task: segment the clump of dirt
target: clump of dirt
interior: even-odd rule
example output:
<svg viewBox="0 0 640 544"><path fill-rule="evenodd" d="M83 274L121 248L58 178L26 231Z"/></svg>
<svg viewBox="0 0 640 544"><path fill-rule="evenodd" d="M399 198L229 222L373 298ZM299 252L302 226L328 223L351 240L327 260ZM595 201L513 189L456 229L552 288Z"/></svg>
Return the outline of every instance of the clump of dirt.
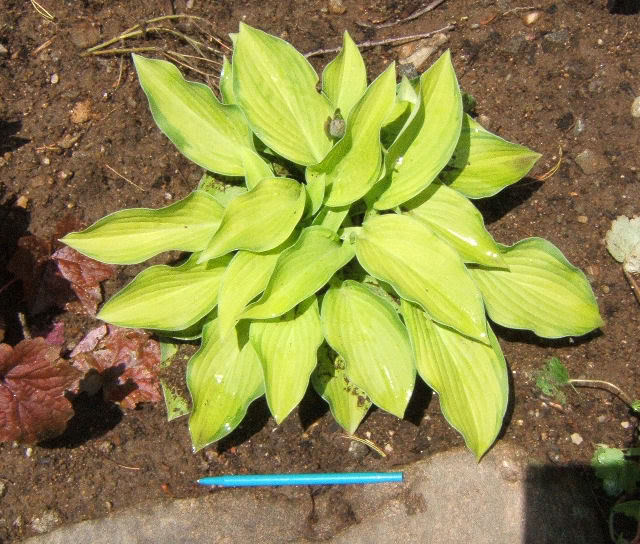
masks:
<svg viewBox="0 0 640 544"><path fill-rule="evenodd" d="M551 355L559 357L573 376L606 379L633 393L640 392L637 358L640 311L619 266L608 254L602 240L615 216L640 214L640 119L631 116L631 104L640 91L639 14L609 11L604 1L543 0L534 18L503 0L448 0L430 12L400 24L378 28L369 25L404 19L425 5L417 0L337 3L315 0L283 6L274 0L205 3L180 0L151 3L112 1L50 3L53 23L37 13L27 1L7 0L0 16L0 213L2 246L0 288L12 280L4 266L19 237L27 232L48 239L60 218L68 214L87 224L123 207L160 207L187 195L197 184L201 170L182 157L154 125L128 55L81 56L85 48L117 35L138 22L173 13L196 15L207 20L165 20L162 25L185 35L196 34L208 47L225 49L208 35L224 40L242 21L289 40L302 52L340 45L345 28L358 42L429 31L455 23L440 51L449 47L462 88L477 99L476 113L490 130L544 154L533 174L545 173L562 160L555 175L543 182L529 178L478 204L495 239L507 245L530 236L544 236L560 248L572 263L586 270L606 322L602 330L580 339L542 340L526 332L495 328L512 373L512 399L502 438L520 444L541 464L589 463L596 442L623 447L634 442L638 422L623 403L604 391L582 390L562 407L546 401L535 387L535 373ZM163 407L146 405L127 413L97 396L80 395L73 400L75 415L62 437L34 446L0 443L0 541L13 541L36 531L30 521L51 510L57 523L76 522L153 498L195 496L208 492L194 483L205 474L292 471L385 470L463 442L441 416L436 395L420 384L404 420L373 410L357 431L386 451L386 459L354 444L336 427L321 400L310 391L294 414L276 427L263 400L255 402L241 427L217 445L193 455L184 418L168 424ZM16 313L23 308L21 288L16 282L0 292L5 341L15 344L21 339ZM176 35L145 32L144 26L137 40L115 43L112 47L149 47L194 54ZM393 61L412 54L411 47L380 45L363 52L372 79ZM62 311L68 351L98 322ZM133 277L142 267L119 268L118 278L106 284L107 296ZM318 71L334 56L322 55L310 59ZM184 372L186 353L170 369L178 377ZM187 76L216 84L215 78L190 71ZM51 312L35 319L51 322ZM584 441L571 440L576 432Z"/></svg>

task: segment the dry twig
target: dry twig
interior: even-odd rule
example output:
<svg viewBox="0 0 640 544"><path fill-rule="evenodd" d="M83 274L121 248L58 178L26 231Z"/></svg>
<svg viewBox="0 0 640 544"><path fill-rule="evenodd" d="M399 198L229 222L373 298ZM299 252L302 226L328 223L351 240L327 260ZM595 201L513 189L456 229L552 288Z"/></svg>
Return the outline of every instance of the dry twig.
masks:
<svg viewBox="0 0 640 544"><path fill-rule="evenodd" d="M391 22L387 22L383 23L373 24L361 22L356 21L356 24L361 27L378 29L390 27L408 22L417 18L441 5L446 0L433 0L432 2L423 8L417 10L406 18L401 19Z"/></svg>

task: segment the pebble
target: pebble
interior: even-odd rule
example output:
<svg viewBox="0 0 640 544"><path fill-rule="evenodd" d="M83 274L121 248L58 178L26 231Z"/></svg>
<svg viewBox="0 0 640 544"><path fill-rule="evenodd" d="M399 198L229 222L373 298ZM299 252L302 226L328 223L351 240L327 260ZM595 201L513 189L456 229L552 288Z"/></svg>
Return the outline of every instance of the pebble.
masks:
<svg viewBox="0 0 640 544"><path fill-rule="evenodd" d="M357 459L362 459L368 454L369 450L368 446L362 443L355 441L351 441L349 446L348 451L351 455Z"/></svg>
<svg viewBox="0 0 640 544"><path fill-rule="evenodd" d="M331 14L335 14L340 15L345 13L346 12L346 8L343 3L342 0L329 0L328 7L328 9Z"/></svg>
<svg viewBox="0 0 640 544"><path fill-rule="evenodd" d="M529 26L535 24L540 19L542 15L542 11L538 10L537 10L526 13L522 16L522 20L525 25Z"/></svg>
<svg viewBox="0 0 640 544"><path fill-rule="evenodd" d="M29 524L31 529L38 534L42 534L50 532L55 527L62 523L62 518L59 512L54 509L48 509L38 516L34 516Z"/></svg>
<svg viewBox="0 0 640 544"><path fill-rule="evenodd" d="M571 441L576 445L580 445L584 440L580 434L578 433L572 433L570 439L571 437Z"/></svg>
<svg viewBox="0 0 640 544"><path fill-rule="evenodd" d="M553 43L566 43L569 39L569 33L567 29L562 29L557 31L551 32L544 35L544 39Z"/></svg>
<svg viewBox="0 0 640 544"><path fill-rule="evenodd" d="M619 424L625 429L628 429L630 427L630 423L627 421L623 421Z"/></svg>
<svg viewBox="0 0 640 544"><path fill-rule="evenodd" d="M585 128L585 121L579 118L575 121L575 123L573 131L574 135L577 136L583 132Z"/></svg>
<svg viewBox="0 0 640 544"><path fill-rule="evenodd" d="M394 451L394 450L391 444L388 443L384 446L383 450L384 448L385 453L390 454Z"/></svg>
<svg viewBox="0 0 640 544"><path fill-rule="evenodd" d="M589 175L606 169L609 165L605 157L599 153L589 149L586 149L578 154L575 159L576 164L579 166L583 173Z"/></svg>
<svg viewBox="0 0 640 544"><path fill-rule="evenodd" d="M443 33L439 33L431 38L424 40L420 43L415 51L403 60L403 63L408 64L412 64L418 72L423 67L429 57L442 45L448 41L448 37Z"/></svg>
<svg viewBox="0 0 640 544"><path fill-rule="evenodd" d="M55 73L51 75L50 80L51 84L57 84L59 81L59 77L57 73Z"/></svg>
<svg viewBox="0 0 640 544"><path fill-rule="evenodd" d="M636 118L640 118L640 96L639 96L634 99L634 100L631 107L631 113L632 117Z"/></svg>
<svg viewBox="0 0 640 544"><path fill-rule="evenodd" d="M70 117L71 122L75 124L79 124L83 123L87 121L91 118L92 114L91 109L91 100L85 100L76 103L73 107Z"/></svg>
<svg viewBox="0 0 640 544"><path fill-rule="evenodd" d="M588 217L584 215L580 215L577 217L577 221L584 224L588 223Z"/></svg>
<svg viewBox="0 0 640 544"><path fill-rule="evenodd" d="M610 287L607 285L603 285L602 287L602 291L604 294L608 294L610 291Z"/></svg>
<svg viewBox="0 0 640 544"><path fill-rule="evenodd" d="M491 126L492 122L490 117L485 114L480 114L477 119L478 123L484 128L487 129Z"/></svg>
<svg viewBox="0 0 640 544"><path fill-rule="evenodd" d="M86 48L96 44L100 38L100 30L87 21L82 21L72 26L70 33L70 40L77 48Z"/></svg>
<svg viewBox="0 0 640 544"><path fill-rule="evenodd" d="M0 43L0 56L7 56L8 54L8 50L4 45Z"/></svg>
<svg viewBox="0 0 640 544"><path fill-rule="evenodd" d="M1 498L5 495L6 491L6 484L4 481L0 480L0 498Z"/></svg>
<svg viewBox="0 0 640 544"><path fill-rule="evenodd" d="M607 419L605 415L600 415L599 417L598 415L597 421L600 423L604 423L606 420Z"/></svg>
<svg viewBox="0 0 640 544"><path fill-rule="evenodd" d="M25 450L25 455L28 459L29 458L33 455L33 448L31 447L27 447Z"/></svg>
<svg viewBox="0 0 640 544"><path fill-rule="evenodd" d="M113 443L107 440L101 442L98 446L98 450L102 453L106 455L113 451L115 447Z"/></svg>

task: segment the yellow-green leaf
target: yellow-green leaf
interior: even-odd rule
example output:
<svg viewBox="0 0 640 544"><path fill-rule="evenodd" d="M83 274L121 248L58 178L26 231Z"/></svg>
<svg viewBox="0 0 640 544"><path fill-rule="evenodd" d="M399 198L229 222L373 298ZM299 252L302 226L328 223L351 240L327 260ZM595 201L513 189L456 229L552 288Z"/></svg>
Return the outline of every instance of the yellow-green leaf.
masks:
<svg viewBox="0 0 640 544"><path fill-rule="evenodd" d="M220 226L201 255L199 261L200 262L223 255L233 250L240 249L257 252L263 252L275 248L287 239L301 218L305 204L306 193L303 185L292 179L281 177L262 179L255 188L231 201L225 211Z"/></svg>
<svg viewBox="0 0 640 544"><path fill-rule="evenodd" d="M223 58L223 66L220 74L219 89L225 104L235 104L235 98L233 94L233 85L232 68L231 63L225 55Z"/></svg>
<svg viewBox="0 0 640 544"><path fill-rule="evenodd" d="M489 327L489 345L472 340L449 328L432 321L418 305L402 300L402 313L409 332L418 372L422 378L439 396L441 409L448 422L461 433L467 446L479 459L493 443L499 433L508 402L508 381L506 363L494 334Z"/></svg>
<svg viewBox="0 0 640 544"><path fill-rule="evenodd" d="M475 266L469 268L473 278L482 293L489 317L498 324L511 328L531 330L540 336L550 338L583 335L603 325L592 289L583 272L569 263L559 249L549 242L540 238L530 238L521 241L510 247L500 246L503 258L510 270L486 269Z"/></svg>
<svg viewBox="0 0 640 544"><path fill-rule="evenodd" d="M116 264L132 264L141 262L164 251L175 250L194 252L204 249L220 224L224 210L213 197L202 191L195 191L184 199L162 209L126 209L108 215L81 232L73 232L66 235L61 241L85 255L102 262Z"/></svg>
<svg viewBox="0 0 640 544"><path fill-rule="evenodd" d="M234 330L223 338L220 337L219 328L215 319L204 327L202 345L188 363L186 379L188 388L192 398L192 410L189 420L189 427L194 452L222 438L234 430L244 417L250 403L264 393L262 374L260 363L244 329L239 332Z"/></svg>
<svg viewBox="0 0 640 544"><path fill-rule="evenodd" d="M401 297L420 304L434 320L449 326L471 337L487 341L485 313L480 293L456 251L448 244L442 240L423 222L406 215L387 214L371 217L365 221L356 241L356 254L359 262L367 272L378 279L389 283Z"/></svg>
<svg viewBox="0 0 640 544"><path fill-rule="evenodd" d="M333 113L329 101L315 89L319 78L307 60L287 42L240 22L240 30L234 46L233 65L234 95L255 134L269 147L282 156L296 163L306 165L316 164L322 160L331 147L331 140L324 127L326 121Z"/></svg>
<svg viewBox="0 0 640 544"><path fill-rule="evenodd" d="M252 134L240 109L234 105L224 105L219 102L210 88L203 84L185 80L177 68L172 64L162 60L150 59L134 54L133 58L140 83L148 99L153 118L160 129L186 157L205 169L231 176L238 176L244 174L240 150L244 148L253 148Z"/></svg>
<svg viewBox="0 0 640 544"><path fill-rule="evenodd" d="M306 392L311 374L317 363L317 349L324 340L319 316L317 300L314 295L281 317L271 320L252 322L250 326L250 339L262 365L266 397L269 408L277 423L281 423L298 404Z"/></svg>
<svg viewBox="0 0 640 544"><path fill-rule="evenodd" d="M407 331L393 307L386 301L358 282L347 280L338 287L331 287L324 296L321 319L325 337L330 346L344 359L346 366L345 372L349 379L364 391L377 406L401 418L405 410L412 393L415 381L415 367Z"/></svg>
<svg viewBox="0 0 640 544"><path fill-rule="evenodd" d="M112 324L124 327L182 331L188 328L213 309L217 303L218 291L221 279L230 257L226 256L200 264L196 264L198 254L194 254L186 263L177 267L162 265L149 267L135 277L133 281L111 298L98 313L97 318Z"/></svg>

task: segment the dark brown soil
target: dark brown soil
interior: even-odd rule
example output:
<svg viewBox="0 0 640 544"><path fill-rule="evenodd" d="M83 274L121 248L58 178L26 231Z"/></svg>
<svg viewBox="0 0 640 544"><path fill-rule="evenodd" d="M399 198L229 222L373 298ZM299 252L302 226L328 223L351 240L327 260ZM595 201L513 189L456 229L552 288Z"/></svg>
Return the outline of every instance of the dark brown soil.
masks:
<svg viewBox="0 0 640 544"><path fill-rule="evenodd" d="M604 0L541 0L542 18L529 27L506 0L451 0L411 22L376 30L363 29L355 22L391 20L409 15L428 3L417 0L360 2L344 0L345 14L332 14L324 0L298 2L277 0L208 2L96 0L42 2L57 18L49 23L24 0L5 0L0 19L0 99L0 173L2 236L8 252L18 236L28 232L49 238L58 220L68 214L88 223L125 206L159 207L184 196L196 186L201 171L181 156L154 125L128 56L81 57L84 47L106 39L145 19L174 12L196 14L211 21L217 35L224 38L243 21L288 39L302 52L339 45L344 28L358 41L424 32L456 22L448 42L462 87L476 97L487 128L544 154L532 174L543 174L555 165L562 149L562 163L557 173L544 183L528 178L479 205L496 240L509 244L526 237L543 236L558 246L572 263L587 270L606 323L602 330L582 339L540 340L531 334L496 328L512 374L512 399L502 438L522 445L539 463L588 463L597 442L622 447L633 443L638 421L618 399L603 391L582 389L564 409L544 401L535 386L535 373L551 355L563 359L573 376L603 379L616 383L634 395L640 394L638 362L640 309L618 265L608 254L602 240L612 221L619 214L640 214L640 120L631 116L632 97L640 95L640 14L610 14ZM404 420L374 410L357 431L387 451L386 459L351 446L316 395L310 392L297 411L278 427L269 416L264 401L255 402L241 428L219 444L193 455L184 418L167 424L163 406L146 406L129 414L92 398L76 398L76 414L64 436L36 447L0 443L0 542L10 542L33 533L32 519L54 509L63 524L91 518L150 499L206 494L194 481L202 475L231 472L384 470L463 443L439 413L437 397L421 384ZM21 339L16 317L22 294L17 283L0 292L0 318L5 319L5 342L16 343ZM402 53L400 47L382 46L364 52L371 78ZM65 312L67 347L73 346L96 322ZM150 35L125 45L151 45L188 52L181 43ZM596 171L584 173L574 159L587 148L601 158ZM85 101L89 108L89 119L76 125L70 117L75 104ZM127 267L106 288L109 293L131 278L141 267ZM166 22L186 34L201 32L194 24ZM311 59L319 71L333 56L329 55ZM32 319L42 325L55 316L48 314ZM579 446L570 440L573 432L585 439ZM26 209L17 206L19 196L27 198ZM11 278L2 271L2 286Z"/></svg>

